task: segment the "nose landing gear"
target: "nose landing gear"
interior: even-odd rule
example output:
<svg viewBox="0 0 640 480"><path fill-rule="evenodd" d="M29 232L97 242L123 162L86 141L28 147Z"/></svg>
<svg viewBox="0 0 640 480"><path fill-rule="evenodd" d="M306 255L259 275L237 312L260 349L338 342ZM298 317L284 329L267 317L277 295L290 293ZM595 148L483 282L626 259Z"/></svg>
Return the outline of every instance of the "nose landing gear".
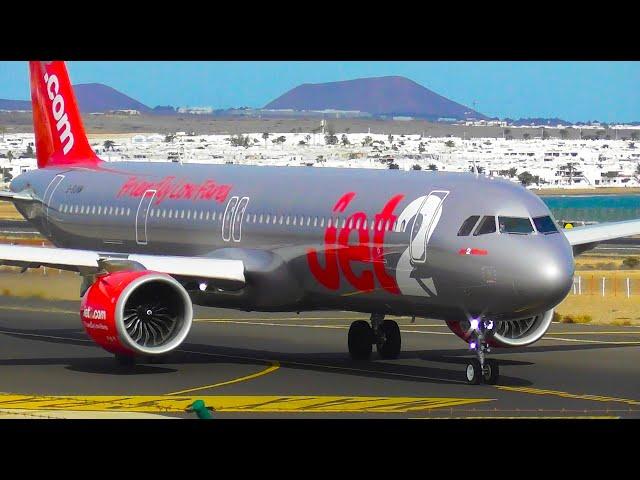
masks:
<svg viewBox="0 0 640 480"><path fill-rule="evenodd" d="M493 385L497 382L499 375L499 365L497 361L492 359L486 359L485 355L491 351L487 343L488 338L495 332L493 321L472 319L471 322L471 334L469 338L469 348L477 353L477 359L473 359L467 364L466 371L466 379L469 384L478 384L482 382Z"/></svg>
<svg viewBox="0 0 640 480"><path fill-rule="evenodd" d="M395 321L389 320L385 320L383 314L371 314L371 326L365 320L359 320L352 323L348 335L348 341L349 353L354 360L368 360L371 356L373 343L375 344L380 357L384 359L394 359L398 357L401 349L401 335L399 327Z"/></svg>

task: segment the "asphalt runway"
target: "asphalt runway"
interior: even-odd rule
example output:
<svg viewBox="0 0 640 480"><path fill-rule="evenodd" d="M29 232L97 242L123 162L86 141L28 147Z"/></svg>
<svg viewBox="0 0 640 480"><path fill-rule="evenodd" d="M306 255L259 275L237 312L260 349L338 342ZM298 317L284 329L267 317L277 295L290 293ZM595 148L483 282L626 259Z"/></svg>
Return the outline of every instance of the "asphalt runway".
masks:
<svg viewBox="0 0 640 480"><path fill-rule="evenodd" d="M465 361L471 356L464 343L448 331L443 322L398 318L403 334L403 353L398 360L384 361L375 356L368 362L351 362L346 348L348 324L364 315L342 312L316 312L299 315L251 313L196 307L196 319L187 340L164 364L140 364L132 368L118 367L112 357L89 340L79 322L77 302L60 302L4 297L0 299L0 413L22 412L35 417L53 412L69 417L127 413L192 418L194 414L183 411L197 398L214 408L214 418L410 418L429 419L452 418L603 418L640 417L640 328L554 324L543 339L529 348L492 350L492 356L500 361L501 377L498 385L466 385L464 378Z"/></svg>

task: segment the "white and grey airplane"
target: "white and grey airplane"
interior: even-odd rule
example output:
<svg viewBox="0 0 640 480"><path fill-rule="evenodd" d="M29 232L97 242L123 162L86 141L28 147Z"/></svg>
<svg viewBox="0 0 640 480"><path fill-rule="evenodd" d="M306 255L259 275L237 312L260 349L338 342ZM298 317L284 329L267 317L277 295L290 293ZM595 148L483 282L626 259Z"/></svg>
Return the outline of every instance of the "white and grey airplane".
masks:
<svg viewBox="0 0 640 480"><path fill-rule="evenodd" d="M192 303L250 311L295 312L314 310L344 310L370 313L371 321L354 321L348 332L348 349L355 361L370 359L374 344L381 359L397 358L402 347L398 324L386 316L412 316L443 320L478 355L466 365L468 383L497 382L498 362L485 357L491 347L519 347L537 342L549 328L555 307L570 291L574 270L574 256L607 239L640 234L640 221L608 223L559 231L546 205L533 193L508 181L471 174L386 171L160 163L103 162L90 148L64 62L34 62L29 62L38 169L18 176L0 198L14 203L19 212L57 248L0 245L0 262L34 269L43 265L79 272L83 279L80 317L87 334L121 363L169 354L184 341L192 325Z"/></svg>

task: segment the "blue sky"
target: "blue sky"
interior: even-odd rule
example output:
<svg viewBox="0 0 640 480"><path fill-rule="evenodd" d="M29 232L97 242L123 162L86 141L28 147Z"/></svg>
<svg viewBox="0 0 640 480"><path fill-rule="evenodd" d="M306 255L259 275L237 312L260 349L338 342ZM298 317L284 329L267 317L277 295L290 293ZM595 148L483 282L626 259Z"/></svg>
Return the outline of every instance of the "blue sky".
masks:
<svg viewBox="0 0 640 480"><path fill-rule="evenodd" d="M247 62L157 62L102 62L70 61L68 65L73 83L100 82L113 87L151 107L161 104L177 106L210 106L224 108L244 106L261 107L286 91L302 83L317 83L373 76L396 75L405 76L442 95L472 108L475 100L478 111L490 116L518 118L523 117L558 117L575 122L595 119L608 122L640 121L640 62L566 62L498 61L486 62L470 61L406 62L285 62L281 61ZM26 62L0 62L0 98L29 99Z"/></svg>

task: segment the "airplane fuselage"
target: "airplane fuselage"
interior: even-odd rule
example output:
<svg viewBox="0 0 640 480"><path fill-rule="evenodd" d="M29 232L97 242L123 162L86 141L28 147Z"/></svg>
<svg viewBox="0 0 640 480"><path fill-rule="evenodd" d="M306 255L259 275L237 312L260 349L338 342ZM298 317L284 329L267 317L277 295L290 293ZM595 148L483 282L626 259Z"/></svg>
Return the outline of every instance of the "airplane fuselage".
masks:
<svg viewBox="0 0 640 480"><path fill-rule="evenodd" d="M505 233L498 225L502 218L532 219L550 216L549 210L538 197L511 182L474 175L436 172L286 167L120 162L100 164L98 168L63 166L43 168L20 175L10 184L13 192L28 192L40 202L15 203L23 216L57 247L95 250L113 253L140 253L241 259L245 263L247 286L239 292L210 287L201 292L198 279L184 279L193 287L188 290L195 303L261 311L297 311L328 308L460 320L480 314L499 319L523 318L553 308L569 292L573 271L573 254L562 232ZM476 235L484 216L496 218L495 231ZM478 226L466 235L459 235L464 221L478 215Z"/></svg>

